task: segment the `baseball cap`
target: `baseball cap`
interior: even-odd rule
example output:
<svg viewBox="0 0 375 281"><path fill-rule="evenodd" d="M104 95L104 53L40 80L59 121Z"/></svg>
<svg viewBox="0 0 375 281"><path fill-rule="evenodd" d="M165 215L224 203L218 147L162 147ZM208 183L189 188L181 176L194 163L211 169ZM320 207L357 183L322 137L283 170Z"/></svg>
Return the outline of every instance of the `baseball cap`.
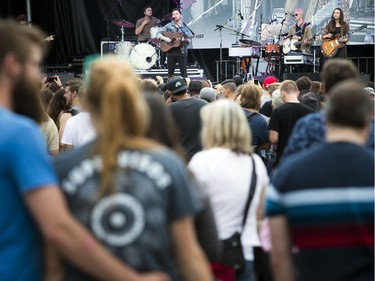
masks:
<svg viewBox="0 0 375 281"><path fill-rule="evenodd" d="M216 96L216 91L214 89L207 87L201 89L199 97L202 99L206 100L206 101L210 102L214 100L215 100Z"/></svg>
<svg viewBox="0 0 375 281"><path fill-rule="evenodd" d="M275 77L271 76L268 76L268 77L264 79L263 86L263 88L266 88L268 85L278 82L278 81Z"/></svg>
<svg viewBox="0 0 375 281"><path fill-rule="evenodd" d="M236 86L242 85L243 83L243 79L239 76L237 75L233 77L234 83L235 81Z"/></svg>
<svg viewBox="0 0 375 281"><path fill-rule="evenodd" d="M167 82L167 89L173 94L180 92L187 89L187 86L185 81L183 77L179 76L175 76L177 77L174 77Z"/></svg>
<svg viewBox="0 0 375 281"><path fill-rule="evenodd" d="M227 79L223 81L222 80L221 85L224 85L230 83L236 83L234 79Z"/></svg>

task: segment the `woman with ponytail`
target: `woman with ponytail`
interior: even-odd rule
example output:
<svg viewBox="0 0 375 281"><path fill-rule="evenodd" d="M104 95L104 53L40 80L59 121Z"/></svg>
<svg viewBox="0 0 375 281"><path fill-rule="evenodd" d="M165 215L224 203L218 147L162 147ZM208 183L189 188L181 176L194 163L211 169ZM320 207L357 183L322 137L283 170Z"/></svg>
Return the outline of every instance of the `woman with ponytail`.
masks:
<svg viewBox="0 0 375 281"><path fill-rule="evenodd" d="M146 130L149 116L146 105L139 91L139 83L130 65L114 58L106 58L92 64L83 101L91 114L93 123L96 128L98 138L94 142L62 156L55 164L63 190L68 200L70 209L80 221L88 227L95 237L105 245L107 249L136 271L143 272L163 272L167 279L146 279L151 280L212 280L207 261L196 241L193 225L193 216L202 206L191 189L183 161L171 151L144 137ZM92 280L81 272L69 265L65 265L65 280Z"/></svg>

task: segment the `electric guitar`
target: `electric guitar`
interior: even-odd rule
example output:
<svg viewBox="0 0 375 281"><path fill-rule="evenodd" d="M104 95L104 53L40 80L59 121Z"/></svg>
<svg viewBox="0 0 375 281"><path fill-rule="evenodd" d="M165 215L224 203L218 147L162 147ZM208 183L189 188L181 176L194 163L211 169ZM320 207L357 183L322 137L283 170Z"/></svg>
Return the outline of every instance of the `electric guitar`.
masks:
<svg viewBox="0 0 375 281"><path fill-rule="evenodd" d="M185 37L184 34L177 32L163 32L162 34L172 40L169 44L165 41L161 40L160 43L160 47L161 51L166 52L175 47L178 47L184 44L188 44L189 42L188 38ZM191 38L195 38L199 39L204 38L204 34L198 34L196 35L195 35Z"/></svg>
<svg viewBox="0 0 375 281"><path fill-rule="evenodd" d="M284 40L283 47L283 53L286 54L287 54L292 51L297 51L298 49L299 41L296 39L295 39L288 38Z"/></svg>
<svg viewBox="0 0 375 281"><path fill-rule="evenodd" d="M348 35L342 36L339 35L341 34L337 34L336 36L330 39L324 39L321 46L321 51L326 58L332 58L337 53L338 49L343 47L345 44L342 40L342 39L346 39L350 37ZM367 27L367 24L364 24L359 27L350 33L351 34L352 34L363 29Z"/></svg>

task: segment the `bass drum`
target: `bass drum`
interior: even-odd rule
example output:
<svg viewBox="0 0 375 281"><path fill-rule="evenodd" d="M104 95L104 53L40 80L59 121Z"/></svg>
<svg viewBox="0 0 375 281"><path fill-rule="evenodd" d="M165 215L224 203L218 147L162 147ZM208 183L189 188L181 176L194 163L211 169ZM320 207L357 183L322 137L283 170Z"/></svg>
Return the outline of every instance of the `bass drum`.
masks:
<svg viewBox="0 0 375 281"><path fill-rule="evenodd" d="M138 69L142 70L146 70L150 68L155 65L157 58L157 52L155 48L151 45L147 43L140 43L136 45L135 45L132 50L130 54L130 61L132 65Z"/></svg>

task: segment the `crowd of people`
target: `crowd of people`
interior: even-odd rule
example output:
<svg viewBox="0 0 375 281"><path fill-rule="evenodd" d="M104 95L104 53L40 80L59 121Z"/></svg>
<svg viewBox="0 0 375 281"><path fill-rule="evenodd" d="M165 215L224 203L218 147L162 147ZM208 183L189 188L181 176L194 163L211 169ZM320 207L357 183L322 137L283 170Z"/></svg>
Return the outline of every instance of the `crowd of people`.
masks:
<svg viewBox="0 0 375 281"><path fill-rule="evenodd" d="M304 76L295 81L290 80L280 81L270 75L263 81L244 81L239 77L227 79L214 86L207 80L194 80L173 75L168 80L137 77L130 64L111 56L93 62L85 81L77 77L62 84L58 76L43 77L39 67L43 59L43 33L37 28L24 28L11 21L0 21L0 129L0 178L2 214L0 218L0 280L67 280L222 281L372 280L374 273L374 85L364 85L360 80L357 68L348 60L340 58L326 61L321 74L321 83ZM225 261L229 259L225 241L237 232L240 236L240 252L244 261L241 270ZM179 21L179 10L173 10L174 20ZM140 32L150 22L139 22ZM146 18L153 13L145 9Z"/></svg>

